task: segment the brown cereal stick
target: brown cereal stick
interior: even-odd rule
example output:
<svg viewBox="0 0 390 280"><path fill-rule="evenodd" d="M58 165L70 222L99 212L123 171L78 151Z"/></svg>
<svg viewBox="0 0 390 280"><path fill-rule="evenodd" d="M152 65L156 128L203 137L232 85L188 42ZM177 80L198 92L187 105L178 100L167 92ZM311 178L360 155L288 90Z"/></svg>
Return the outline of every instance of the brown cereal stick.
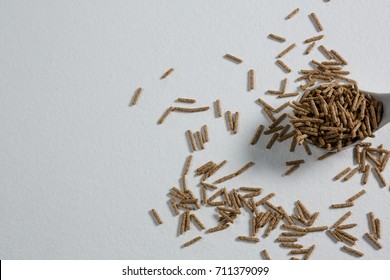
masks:
<svg viewBox="0 0 390 280"><path fill-rule="evenodd" d="M346 182L347 181L354 175L358 172L359 168L360 167L357 167L353 169L342 179L342 182Z"/></svg>
<svg viewBox="0 0 390 280"><path fill-rule="evenodd" d="M281 243L280 246L286 248L292 248L299 249L303 248L303 245L299 244L291 243L292 242L288 242L286 243Z"/></svg>
<svg viewBox="0 0 390 280"><path fill-rule="evenodd" d="M343 208L350 207L354 206L354 202L353 201L349 201L351 202L347 202L338 204L333 204L329 207L334 209Z"/></svg>
<svg viewBox="0 0 390 280"><path fill-rule="evenodd" d="M290 92L292 93L287 93L281 94L277 97L279 98L283 98L294 97L299 95L299 93L295 92Z"/></svg>
<svg viewBox="0 0 390 280"><path fill-rule="evenodd" d="M225 160L222 161L222 162L218 164L207 173L207 178L208 178L214 174L221 168L225 165L227 161Z"/></svg>
<svg viewBox="0 0 390 280"><path fill-rule="evenodd" d="M222 187L221 189L220 189L210 197L207 201L207 203L214 202L212 201L218 197L218 196L222 195L223 191Z"/></svg>
<svg viewBox="0 0 390 280"><path fill-rule="evenodd" d="M182 213L181 217L180 226L180 235L181 235L185 232L186 228L186 220L187 212L183 212L185 213Z"/></svg>
<svg viewBox="0 0 390 280"><path fill-rule="evenodd" d="M276 58L279 59L281 58L289 52L296 47L296 44L294 43L292 44L280 53Z"/></svg>
<svg viewBox="0 0 390 280"><path fill-rule="evenodd" d="M347 198L347 202L351 202L357 199L366 193L366 192L367 191L363 190L359 192L354 195L348 199Z"/></svg>
<svg viewBox="0 0 390 280"><path fill-rule="evenodd" d="M205 227L197 217L195 214L190 214L190 219L197 225L199 229L204 230L205 228Z"/></svg>
<svg viewBox="0 0 390 280"><path fill-rule="evenodd" d="M210 184L209 184L205 182L200 182L201 185L207 189L214 190L218 188L217 186Z"/></svg>
<svg viewBox="0 0 390 280"><path fill-rule="evenodd" d="M375 238L375 237L368 233L364 233L366 234L364 236L368 238L376 247L377 249L381 249L382 247L382 246Z"/></svg>
<svg viewBox="0 0 390 280"><path fill-rule="evenodd" d="M164 79L174 71L174 70L175 69L171 68L165 72L161 77L160 79Z"/></svg>
<svg viewBox="0 0 390 280"><path fill-rule="evenodd" d="M343 176L347 174L347 173L351 171L351 169L352 168L348 167L346 168L334 177L334 180L338 180L339 179Z"/></svg>
<svg viewBox="0 0 390 280"><path fill-rule="evenodd" d="M196 100L192 98L178 98L176 101L176 102L187 103L191 104L196 103Z"/></svg>
<svg viewBox="0 0 390 280"><path fill-rule="evenodd" d="M286 40L286 39L282 37L271 33L270 35L269 33L269 38L271 38L279 42L285 42Z"/></svg>
<svg viewBox="0 0 390 280"><path fill-rule="evenodd" d="M274 133L267 145L266 147L267 149L271 149L273 145L276 141L279 136L279 133Z"/></svg>
<svg viewBox="0 0 390 280"><path fill-rule="evenodd" d="M308 260L315 248L315 247L314 243L311 247L310 246L308 252L304 255L303 260Z"/></svg>
<svg viewBox="0 0 390 280"><path fill-rule="evenodd" d="M306 231L305 228L302 228L294 225L284 224L280 227L282 228L294 231L304 232Z"/></svg>
<svg viewBox="0 0 390 280"><path fill-rule="evenodd" d="M300 167L300 164L296 164L294 165L288 170L284 173L284 176L287 176L291 174L295 171Z"/></svg>
<svg viewBox="0 0 390 280"><path fill-rule="evenodd" d="M163 223L159 215L155 209L151 209L151 212L155 220L158 224L162 224Z"/></svg>
<svg viewBox="0 0 390 280"><path fill-rule="evenodd" d="M315 46L315 42L312 42L307 48L304 53L304 55L306 55L310 54L310 53Z"/></svg>
<svg viewBox="0 0 390 280"><path fill-rule="evenodd" d="M249 162L240 169L235 172L221 178L215 181L214 184L218 184L224 182L233 178L241 174L254 165L255 163L251 161L252 162Z"/></svg>
<svg viewBox="0 0 390 280"><path fill-rule="evenodd" d="M331 230L327 230L327 233L334 239L338 242L342 242L342 240L337 236L339 235L337 235Z"/></svg>
<svg viewBox="0 0 390 280"><path fill-rule="evenodd" d="M327 153L326 153L322 155L319 157L318 156L318 160L322 160L327 158L337 153L335 152L329 152Z"/></svg>
<svg viewBox="0 0 390 280"><path fill-rule="evenodd" d="M193 157L192 155L189 155L186 160L184 170L182 176L186 176L188 173L189 169L190 169Z"/></svg>
<svg viewBox="0 0 390 280"><path fill-rule="evenodd" d="M347 246L343 246L342 248L341 246L341 250L342 250L353 255L358 257L362 257L364 255L363 253L352 248Z"/></svg>
<svg viewBox="0 0 390 280"><path fill-rule="evenodd" d="M310 227L306 228L306 231L309 232L315 232L328 230L328 226L320 226L316 227Z"/></svg>
<svg viewBox="0 0 390 280"><path fill-rule="evenodd" d="M176 201L172 198L171 197L170 201L169 201L172 208L175 213L175 215L179 215L179 210L176 204Z"/></svg>
<svg viewBox="0 0 390 280"><path fill-rule="evenodd" d="M202 138L204 143L208 142L209 140L208 128L207 124L205 125L203 125L201 129Z"/></svg>
<svg viewBox="0 0 390 280"><path fill-rule="evenodd" d="M373 212L369 212L369 217L370 229L372 234L376 234L377 232L376 228L374 215Z"/></svg>
<svg viewBox="0 0 390 280"><path fill-rule="evenodd" d="M234 116L233 123L233 133L236 134L238 130L239 122L239 112L236 112Z"/></svg>
<svg viewBox="0 0 390 280"><path fill-rule="evenodd" d="M172 111L173 109L173 108L171 105L170 107L166 109L166 110L160 118L157 123L159 124L159 125L163 123L164 121Z"/></svg>
<svg viewBox="0 0 390 280"><path fill-rule="evenodd" d="M302 144L305 150L308 155L312 155L312 153L310 149L310 148L306 142L303 142Z"/></svg>
<svg viewBox="0 0 390 280"><path fill-rule="evenodd" d="M381 172L377 166L374 166L374 170L380 181L382 185L382 187L385 187L386 186L386 182Z"/></svg>
<svg viewBox="0 0 390 280"><path fill-rule="evenodd" d="M265 249L261 251L261 253L263 257L264 260L271 260L271 259L266 249Z"/></svg>
<svg viewBox="0 0 390 280"><path fill-rule="evenodd" d="M203 237L199 236L189 241L184 244L183 243L183 248L187 247L195 243L201 239Z"/></svg>
<svg viewBox="0 0 390 280"><path fill-rule="evenodd" d="M318 32L323 31L323 28L315 13L314 12L310 14L312 20Z"/></svg>
<svg viewBox="0 0 390 280"><path fill-rule="evenodd" d="M254 71L252 68L251 71L250 69L248 73L249 81L249 90L252 91L255 89L255 84Z"/></svg>
<svg viewBox="0 0 390 280"><path fill-rule="evenodd" d="M257 144L258 140L259 140L262 133L265 127L263 126L265 125L260 124L255 133L255 134L252 139L250 144L253 145Z"/></svg>
<svg viewBox="0 0 390 280"><path fill-rule="evenodd" d="M273 110L274 112L274 108L270 105L260 98L258 98L257 101L259 103L265 108L272 112Z"/></svg>
<svg viewBox="0 0 390 280"><path fill-rule="evenodd" d="M334 225L333 224L332 228L336 228L344 222L352 213L353 212L349 211L343 215L340 219L336 221Z"/></svg>
<svg viewBox="0 0 390 280"><path fill-rule="evenodd" d="M177 112L185 112L190 113L201 112L209 110L210 107L208 106L204 106L206 107L191 108L175 107L173 107L172 111Z"/></svg>
<svg viewBox="0 0 390 280"><path fill-rule="evenodd" d="M207 191L206 186L205 188L202 184L201 188L202 202L203 206L204 205L207 203Z"/></svg>
<svg viewBox="0 0 390 280"><path fill-rule="evenodd" d="M325 56L328 59L333 59L333 57L332 53L328 50L322 45L321 44L318 48ZM322 63L322 64L326 65L323 63Z"/></svg>
<svg viewBox="0 0 390 280"><path fill-rule="evenodd" d="M286 243L289 242L295 242L299 239L295 237L280 237L278 238L274 241Z"/></svg>
<svg viewBox="0 0 390 280"><path fill-rule="evenodd" d="M278 113L289 106L289 102L287 102L283 104L279 107L274 110L274 113Z"/></svg>
<svg viewBox="0 0 390 280"><path fill-rule="evenodd" d="M238 240L252 242L256 242L254 243L260 242L260 239L256 237L242 236L238 236L237 239Z"/></svg>
<svg viewBox="0 0 390 280"><path fill-rule="evenodd" d="M380 219L376 218L375 221L376 234L379 240L381 237L381 226Z"/></svg>
<svg viewBox="0 0 390 280"><path fill-rule="evenodd" d="M198 140L199 147L202 151L204 149L204 145L201 133L199 132L201 131L196 131L195 135L196 135L197 140Z"/></svg>
<svg viewBox="0 0 390 280"><path fill-rule="evenodd" d="M284 236L302 236L306 235L306 232L282 232L281 235Z"/></svg>
<svg viewBox="0 0 390 280"><path fill-rule="evenodd" d="M286 73L290 73L291 71L291 70L282 60L278 59L277 61L276 59L276 64L280 66L280 68L286 72Z"/></svg>
<svg viewBox="0 0 390 280"><path fill-rule="evenodd" d="M233 130L233 120L232 115L230 111L227 111L226 113L226 117L229 125L229 128L232 132Z"/></svg>
<svg viewBox="0 0 390 280"><path fill-rule="evenodd" d="M290 19L299 12L299 8L297 8L293 10L286 18L287 20Z"/></svg>
<svg viewBox="0 0 390 280"><path fill-rule="evenodd" d="M390 156L390 152L387 152L384 156L382 160L382 165L381 163L380 171L383 172L389 160Z"/></svg>
<svg viewBox="0 0 390 280"><path fill-rule="evenodd" d="M344 65L347 65L348 63L337 51L333 50L331 50L331 52L335 58L339 61Z"/></svg>
<svg viewBox="0 0 390 280"><path fill-rule="evenodd" d="M306 249L298 249L292 250L288 253L291 254L307 254L305 253L309 252L309 248L304 248Z"/></svg>
<svg viewBox="0 0 390 280"><path fill-rule="evenodd" d="M324 35L320 35L318 36L312 37L305 40L304 43L309 43L314 42L320 40L324 38Z"/></svg>
<svg viewBox="0 0 390 280"><path fill-rule="evenodd" d="M358 225L355 223L351 223L353 224L347 224L338 226L337 229L347 229L352 228Z"/></svg>
<svg viewBox="0 0 390 280"><path fill-rule="evenodd" d="M219 117L217 118L222 117L221 107L221 103L219 99L218 98L215 102L215 104L216 116Z"/></svg>
<svg viewBox="0 0 390 280"><path fill-rule="evenodd" d="M210 227L207 231L207 233L212 233L218 231L223 230L229 227L229 224L224 224L226 225L219 225L215 227L211 228Z"/></svg>
<svg viewBox="0 0 390 280"><path fill-rule="evenodd" d="M144 89L140 87L138 88L137 89L134 94L131 102L131 106L132 106L136 105L141 94L143 90Z"/></svg>
<svg viewBox="0 0 390 280"><path fill-rule="evenodd" d="M305 161L302 159L298 159L300 160L288 161L286 162L286 166L288 166L298 164L303 164Z"/></svg>
<svg viewBox="0 0 390 280"><path fill-rule="evenodd" d="M271 193L269 194L257 202L256 203L255 205L258 206L263 204L267 201L274 196L275 196L275 193Z"/></svg>
<svg viewBox="0 0 390 280"><path fill-rule="evenodd" d="M237 57L230 54L225 54L224 58L225 56L225 58L238 64L242 63L243 61L243 60Z"/></svg>

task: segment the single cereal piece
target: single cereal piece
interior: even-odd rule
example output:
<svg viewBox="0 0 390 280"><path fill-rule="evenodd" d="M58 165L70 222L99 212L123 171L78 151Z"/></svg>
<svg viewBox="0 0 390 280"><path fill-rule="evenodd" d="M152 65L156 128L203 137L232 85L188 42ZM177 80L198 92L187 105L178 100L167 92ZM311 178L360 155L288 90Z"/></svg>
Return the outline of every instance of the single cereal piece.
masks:
<svg viewBox="0 0 390 280"><path fill-rule="evenodd" d="M225 58L230 60L238 64L242 63L243 61L243 60L237 57L230 54L225 54L224 58L225 56Z"/></svg>
<svg viewBox="0 0 390 280"><path fill-rule="evenodd" d="M188 174L189 169L190 169L193 157L192 155L189 155L186 160L185 166L184 169L182 176L184 176Z"/></svg>
<svg viewBox="0 0 390 280"><path fill-rule="evenodd" d="M160 79L164 79L174 71L174 70L175 69L171 68L165 72L161 77Z"/></svg>
<svg viewBox="0 0 390 280"><path fill-rule="evenodd" d="M291 174L295 171L300 167L300 164L296 164L294 165L288 170L284 173L284 176L287 176Z"/></svg>
<svg viewBox="0 0 390 280"><path fill-rule="evenodd" d="M271 33L270 35L269 33L269 37L279 42L285 42L286 40L285 38L281 37Z"/></svg>
<svg viewBox="0 0 390 280"><path fill-rule="evenodd" d="M353 169L342 179L342 182L346 182L347 181L354 175L358 172L359 168L360 167L357 167Z"/></svg>
<svg viewBox="0 0 390 280"><path fill-rule="evenodd" d="M346 213L338 220L336 222L332 227L332 228L336 228L344 222L352 213L353 212L349 211Z"/></svg>
<svg viewBox="0 0 390 280"><path fill-rule="evenodd" d="M199 228L200 229L202 230L206 228L205 227L197 217L195 214L190 214L190 218Z"/></svg>
<svg viewBox="0 0 390 280"><path fill-rule="evenodd" d="M315 46L315 42L312 42L307 48L304 53L306 55L310 54L310 53Z"/></svg>
<svg viewBox="0 0 390 280"><path fill-rule="evenodd" d="M385 187L386 186L386 182L381 172L377 166L374 166L375 173L376 173L382 185L382 187Z"/></svg>
<svg viewBox="0 0 390 280"><path fill-rule="evenodd" d="M364 233L366 234L364 236L368 238L376 247L377 249L381 249L382 247L382 246L375 238L375 237L368 233Z"/></svg>
<svg viewBox="0 0 390 280"><path fill-rule="evenodd" d="M331 52L335 58L339 61L344 65L347 65L348 63L337 51L333 50L331 50Z"/></svg>
<svg viewBox="0 0 390 280"><path fill-rule="evenodd" d="M159 124L159 125L163 123L164 121L173 110L173 108L171 105L170 107L166 109L166 110L160 118L157 123Z"/></svg>
<svg viewBox="0 0 390 280"><path fill-rule="evenodd" d="M326 153L322 155L319 157L318 156L318 160L322 160L327 158L337 153L335 152L329 152L327 153ZM343 176L342 174L341 176Z"/></svg>
<svg viewBox="0 0 390 280"><path fill-rule="evenodd" d="M203 237L199 236L187 242L183 245L183 247L187 247L193 244L198 241Z"/></svg>
<svg viewBox="0 0 390 280"><path fill-rule="evenodd" d="M373 212L369 212L369 217L370 229L372 234L376 234L377 232L376 228L374 215Z"/></svg>
<svg viewBox="0 0 390 280"><path fill-rule="evenodd" d="M135 92L131 102L131 106L132 106L136 105L141 94L143 90L143 88L139 87Z"/></svg>
<svg viewBox="0 0 390 280"><path fill-rule="evenodd" d="M350 207L354 206L354 205L353 201L349 201L351 202L347 202L338 204L333 204L329 207L334 209L343 208Z"/></svg>
<svg viewBox="0 0 390 280"><path fill-rule="evenodd" d="M248 73L249 79L249 87L250 91L253 91L255 88L254 74L254 70L252 68L251 71L250 69Z"/></svg>
<svg viewBox="0 0 390 280"><path fill-rule="evenodd" d="M314 12L310 14L312 20L318 32L323 31L323 28L315 13Z"/></svg>
<svg viewBox="0 0 390 280"><path fill-rule="evenodd" d="M192 113L201 112L209 110L209 106L204 106L206 107L191 108L175 107L173 107L172 111L179 112L183 112Z"/></svg>
<svg viewBox="0 0 390 280"><path fill-rule="evenodd" d="M215 104L216 116L219 117L217 118L222 117L221 106L220 101L218 98L215 102Z"/></svg>
<svg viewBox="0 0 390 280"><path fill-rule="evenodd" d="M162 224L163 223L160 217L155 209L152 209L151 212L155 220L158 224Z"/></svg>
<svg viewBox="0 0 390 280"><path fill-rule="evenodd" d="M238 236L237 239L238 240L246 241L251 242L256 242L254 243L260 242L260 239L256 237L240 236Z"/></svg>
<svg viewBox="0 0 390 280"><path fill-rule="evenodd" d="M204 143L208 142L209 140L208 128L207 125L203 125L201 129L202 138Z"/></svg>
<svg viewBox="0 0 390 280"><path fill-rule="evenodd" d="M286 166L288 166L298 164L303 164L305 161L302 159L299 160L289 161L286 162Z"/></svg>
<svg viewBox="0 0 390 280"><path fill-rule="evenodd" d="M303 258L303 260L308 260L315 248L315 247L314 243L309 249L308 251Z"/></svg>
<svg viewBox="0 0 390 280"><path fill-rule="evenodd" d="M362 257L364 255L363 253L352 248L347 246L343 246L342 248L341 246L341 250L342 250L353 255L358 257Z"/></svg>
<svg viewBox="0 0 390 280"><path fill-rule="evenodd" d="M187 130L187 135L190 142L191 146L193 152L197 150L196 146L195 139L191 130Z"/></svg>
<svg viewBox="0 0 390 280"><path fill-rule="evenodd" d="M342 171L334 177L334 180L338 180L339 179L343 176L347 174L347 173L351 171L351 169L352 168L348 167Z"/></svg>
<svg viewBox="0 0 390 280"><path fill-rule="evenodd" d="M299 239L295 237L280 237L276 239L277 242L281 242L285 243L290 242L295 242Z"/></svg>
<svg viewBox="0 0 390 280"><path fill-rule="evenodd" d="M253 137L251 141L251 145L253 145L257 144L258 140L259 140L262 133L265 127L263 127L265 126L261 124L257 129L254 136Z"/></svg>
<svg viewBox="0 0 390 280"><path fill-rule="evenodd" d="M279 136L279 133L274 133L267 145L266 147L267 149L271 149L273 145L276 141Z"/></svg>
<svg viewBox="0 0 390 280"><path fill-rule="evenodd" d="M279 59L281 58L289 52L296 47L296 44L294 43L292 44L280 53L276 58Z"/></svg>
<svg viewBox="0 0 390 280"><path fill-rule="evenodd" d="M236 112L234 116L233 123L233 133L236 134L237 134L238 130L239 122L239 112Z"/></svg>
<svg viewBox="0 0 390 280"><path fill-rule="evenodd" d="M226 113L226 117L229 125L229 128L232 132L233 130L233 120L232 115L230 111L227 111Z"/></svg>
<svg viewBox="0 0 390 280"><path fill-rule="evenodd" d="M324 35L320 35L318 36L312 37L305 40L304 43L309 43L314 42L320 40L324 38Z"/></svg>
<svg viewBox="0 0 390 280"><path fill-rule="evenodd" d="M290 19L299 12L299 8L297 8L291 12L286 18L287 20Z"/></svg>
<svg viewBox="0 0 390 280"><path fill-rule="evenodd" d="M271 259L266 249L265 249L261 251L261 253L263 257L264 260L271 260Z"/></svg>
<svg viewBox="0 0 390 280"><path fill-rule="evenodd" d="M381 237L381 226L380 221L377 217L375 220L375 222L376 234L379 240Z"/></svg>
<svg viewBox="0 0 390 280"><path fill-rule="evenodd" d="M175 101L183 103L187 103L191 104L196 103L196 100L191 98L179 98Z"/></svg>
<svg viewBox="0 0 390 280"><path fill-rule="evenodd" d="M290 73L291 71L291 69L282 61L278 59L277 61L276 59L276 64L278 64L282 70L283 69L286 73Z"/></svg>
<svg viewBox="0 0 390 280"><path fill-rule="evenodd" d="M354 195L348 199L347 198L347 202L351 202L357 199L366 193L366 192L367 191L363 190L359 192Z"/></svg>

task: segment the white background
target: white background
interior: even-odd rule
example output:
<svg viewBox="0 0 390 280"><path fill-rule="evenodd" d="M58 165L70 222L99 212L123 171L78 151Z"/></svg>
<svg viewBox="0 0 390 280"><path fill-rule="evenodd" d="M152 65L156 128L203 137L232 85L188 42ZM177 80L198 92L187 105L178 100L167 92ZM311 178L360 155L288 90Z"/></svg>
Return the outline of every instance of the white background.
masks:
<svg viewBox="0 0 390 280"><path fill-rule="evenodd" d="M324 27L325 39L321 42L329 48L337 49L349 62L348 68L362 89L378 92L389 92L390 1L341 1L218 1L10 1L0 0L0 259L260 259L259 251L266 248L273 259L288 259L288 249L280 248L275 242L279 229L256 245L235 241L237 235L248 235L250 214L244 212L227 231L204 235L194 228L183 236L177 237L178 220L169 209L167 193L172 186L177 186L189 148L185 135L186 129L197 130L205 123L209 126L210 140L204 151L194 153L193 167L197 167L209 160L217 162L227 159L228 163L215 177L226 175L252 160L257 164L241 176L223 184L228 188L243 186L262 186L265 193L274 192L278 195L271 201L291 212L295 201L300 198L312 212L321 211L316 225L331 225L347 210L330 210L329 205L341 202L362 189L359 175L346 183L334 182L330 178L352 163L351 149L320 163L314 159L323 152L313 149L313 157L307 157L300 146L294 154L288 152L289 143L276 144L272 150L265 150L268 137L262 137L260 143L253 147L248 144L257 126L267 122L259 106L253 102L260 96L275 107L287 101L263 94L268 89L276 89L285 75L274 63L276 55L294 41L299 46L283 59L294 71L289 76L289 92L295 89L293 82L299 69L308 67L310 59L324 59L316 48L310 56L304 56L303 39L318 35L307 15L315 11ZM382 188L372 176L366 186L367 194L358 200L348 221L360 225L349 232L360 238L355 248L365 253L364 259L388 259L390 255L389 187ZM172 114L162 126L155 124L163 112L178 97L195 97L200 105L211 105L217 98L221 99L223 110L240 111L241 119L238 135L232 135L227 130L224 118L216 119L213 110L196 114ZM313 233L302 239L304 245L317 244L312 259L354 259L345 253L324 233ZM368 229L366 213L373 211L382 221L382 250L377 251L361 238ZM285 170L284 161L303 158L308 162L290 177L281 177ZM216 225L213 208L203 208L196 213L208 228ZM385 126L372 142L389 146L390 129ZM256 90L252 94L247 91L247 73L250 68L256 70ZM155 225L148 212L152 207L158 210L164 222L160 227ZM134 92L139 86L145 89L136 107L128 107ZM221 58L227 52L243 58L244 63L237 65ZM180 249L181 244L201 234L204 239L188 248ZM281 44L266 38L270 32L286 37L288 42ZM198 195L198 178L193 178L193 168L189 180L190 188ZM287 22L285 16L298 6L302 11ZM165 81L158 78L172 66L175 70ZM390 181L388 169L384 175Z"/></svg>

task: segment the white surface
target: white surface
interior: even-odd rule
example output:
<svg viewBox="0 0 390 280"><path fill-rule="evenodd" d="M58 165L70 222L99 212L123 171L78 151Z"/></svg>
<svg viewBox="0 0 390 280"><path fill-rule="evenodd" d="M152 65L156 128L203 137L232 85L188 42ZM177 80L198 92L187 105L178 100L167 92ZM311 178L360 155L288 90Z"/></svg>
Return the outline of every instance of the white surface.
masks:
<svg viewBox="0 0 390 280"><path fill-rule="evenodd" d="M307 15L315 11L324 27L324 44L339 51L349 62L348 68L362 89L380 92L390 91L388 76L390 36L390 1L383 1L273 1L54 1L2 1L0 5L0 173L0 259L260 259L259 252L265 247L274 259L286 259L288 250L280 248L273 241L278 234L278 230L256 245L235 241L236 236L248 234L248 214L244 213L229 230L207 235L194 230L177 238L178 217L173 217L167 203L167 190L178 182L189 149L185 136L186 129L198 130L204 123L209 125L210 140L204 151L194 153L193 168L209 160L219 161L226 159L228 163L215 178L236 170L250 160L257 162L254 168L223 185L229 188L246 185L263 187L265 191L278 193L272 201L291 211L295 200L301 199L311 211L321 211L317 225L332 225L346 210L328 210L330 204L341 202L362 189L357 176L347 183L332 182L331 177L352 163L350 150L321 162L307 157L301 148L294 155L288 152L289 144L278 144L270 151L265 149L267 139L262 136L261 143L254 147L248 145L255 129L265 118L254 101L260 96L275 106L287 101L263 94L265 90L278 87L285 75L274 63L274 56L294 41L299 46L283 59L295 72L288 75L290 90L297 70L308 67L310 59L323 59L317 49L309 56L301 55L306 47L300 42L317 34ZM368 229L366 213L373 210L383 223L383 249L377 252L361 238L355 248L364 251L366 259L388 259L390 255L389 187L381 189L372 176L367 186L367 194L357 201L349 221L360 225L351 232L360 238ZM241 112L240 132L233 136L227 131L224 119L215 119L213 110L197 114L172 114L162 126L155 124L162 113L178 97L193 97L202 105L210 105L219 97L222 101L222 109ZM314 233L302 239L305 245L317 244L313 259L354 259L343 252L323 233ZM308 162L291 177L281 177L285 169L284 160L304 157ZM247 71L252 68L256 70L256 92L250 93L246 91ZM214 212L208 208L197 213L207 227L215 226ZM390 128L386 127L378 133L374 142L389 146ZM137 106L129 108L129 103L134 92L139 85L145 88ZM156 207L164 221L163 225L156 227L147 211ZM183 243L200 234L205 237L201 242L184 250L179 248ZM238 66L221 57L228 52L241 57L245 62ZM288 41L282 45L265 37L272 32L286 37ZM296 7L300 7L300 13L289 22L283 18ZM171 66L176 70L165 81L158 78ZM198 179L190 176L190 187L196 192ZM384 175L390 181L388 169Z"/></svg>

